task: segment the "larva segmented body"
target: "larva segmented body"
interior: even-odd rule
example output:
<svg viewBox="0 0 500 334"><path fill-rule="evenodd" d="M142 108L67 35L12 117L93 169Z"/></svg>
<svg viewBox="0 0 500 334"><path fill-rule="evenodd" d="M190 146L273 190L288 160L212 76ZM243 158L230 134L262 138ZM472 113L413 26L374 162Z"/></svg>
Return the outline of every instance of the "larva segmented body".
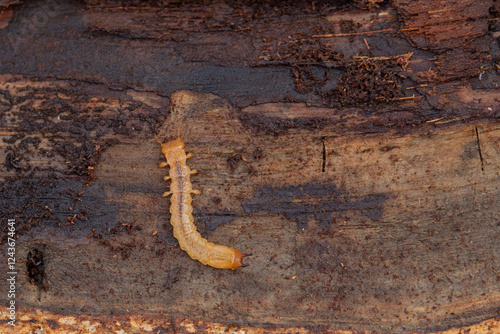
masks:
<svg viewBox="0 0 500 334"><path fill-rule="evenodd" d="M201 192L197 190L193 190L190 180L190 175L196 173L196 170L191 170L187 165L185 160L191 156L184 151L184 143L179 139L163 143L159 142L162 146L162 152L165 156L167 160L159 165L160 168L170 165L169 176L164 177L164 180L171 180L170 191L163 194L162 198L172 194L170 211L174 237L178 240L181 249L185 250L192 259L196 259L205 265L209 265L215 268L224 269L236 269L242 266L242 258L246 255L238 251L222 245L216 245L206 240L197 232L192 213L192 203L191 193L200 194Z"/></svg>

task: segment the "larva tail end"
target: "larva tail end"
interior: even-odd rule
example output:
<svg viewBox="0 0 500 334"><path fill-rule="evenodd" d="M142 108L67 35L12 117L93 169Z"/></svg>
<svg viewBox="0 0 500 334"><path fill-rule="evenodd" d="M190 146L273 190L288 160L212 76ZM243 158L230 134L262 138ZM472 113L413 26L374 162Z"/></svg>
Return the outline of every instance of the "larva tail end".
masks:
<svg viewBox="0 0 500 334"><path fill-rule="evenodd" d="M234 270L241 267L245 267L249 265L247 265L242 263L243 256L244 257L252 255L250 254L246 254L242 253L237 250L234 250L235 254L235 256L234 260L230 269Z"/></svg>

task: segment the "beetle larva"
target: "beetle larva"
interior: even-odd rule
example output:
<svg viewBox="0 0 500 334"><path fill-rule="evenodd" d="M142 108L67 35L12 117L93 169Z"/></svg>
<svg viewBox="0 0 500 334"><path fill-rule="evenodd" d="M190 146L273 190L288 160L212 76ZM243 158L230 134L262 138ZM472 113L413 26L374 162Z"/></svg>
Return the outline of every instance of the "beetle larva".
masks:
<svg viewBox="0 0 500 334"><path fill-rule="evenodd" d="M238 251L222 245L216 245L201 237L194 224L194 220L192 214L192 203L191 193L200 194L200 190L193 190L189 175L197 173L197 170L192 170L186 165L186 159L192 156L184 151L184 143L179 139L163 143L159 142L162 146L162 153L165 154L167 161L160 163L159 168L170 166L169 175L164 177L164 180L171 180L170 191L163 193L162 198L172 194L170 210L174 236L178 241L181 249L185 250L192 259L196 259L205 265L209 265L215 268L224 269L230 269L234 270L242 266L242 258L247 255Z"/></svg>

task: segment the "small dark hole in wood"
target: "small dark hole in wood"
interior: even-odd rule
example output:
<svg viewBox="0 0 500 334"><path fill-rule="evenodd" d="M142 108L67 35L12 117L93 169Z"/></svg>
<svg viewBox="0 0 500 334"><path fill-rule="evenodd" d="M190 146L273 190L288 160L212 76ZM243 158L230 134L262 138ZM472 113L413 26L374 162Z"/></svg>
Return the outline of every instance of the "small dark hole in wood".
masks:
<svg viewBox="0 0 500 334"><path fill-rule="evenodd" d="M43 252L35 248L33 250L29 251L27 256L26 265L28 280L31 284L35 284L40 288L46 290L45 279L46 277L44 263L44 256Z"/></svg>

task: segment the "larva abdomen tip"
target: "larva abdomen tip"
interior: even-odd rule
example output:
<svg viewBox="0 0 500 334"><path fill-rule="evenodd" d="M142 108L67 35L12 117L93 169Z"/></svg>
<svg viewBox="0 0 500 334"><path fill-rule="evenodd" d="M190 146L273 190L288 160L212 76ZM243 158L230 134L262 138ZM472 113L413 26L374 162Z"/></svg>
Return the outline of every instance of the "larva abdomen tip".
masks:
<svg viewBox="0 0 500 334"><path fill-rule="evenodd" d="M234 250L235 254L235 258L230 269L234 270L241 267L245 267L249 265L247 264L243 264L242 261L243 258L249 256L251 256L251 254L247 254L239 252L238 250Z"/></svg>

